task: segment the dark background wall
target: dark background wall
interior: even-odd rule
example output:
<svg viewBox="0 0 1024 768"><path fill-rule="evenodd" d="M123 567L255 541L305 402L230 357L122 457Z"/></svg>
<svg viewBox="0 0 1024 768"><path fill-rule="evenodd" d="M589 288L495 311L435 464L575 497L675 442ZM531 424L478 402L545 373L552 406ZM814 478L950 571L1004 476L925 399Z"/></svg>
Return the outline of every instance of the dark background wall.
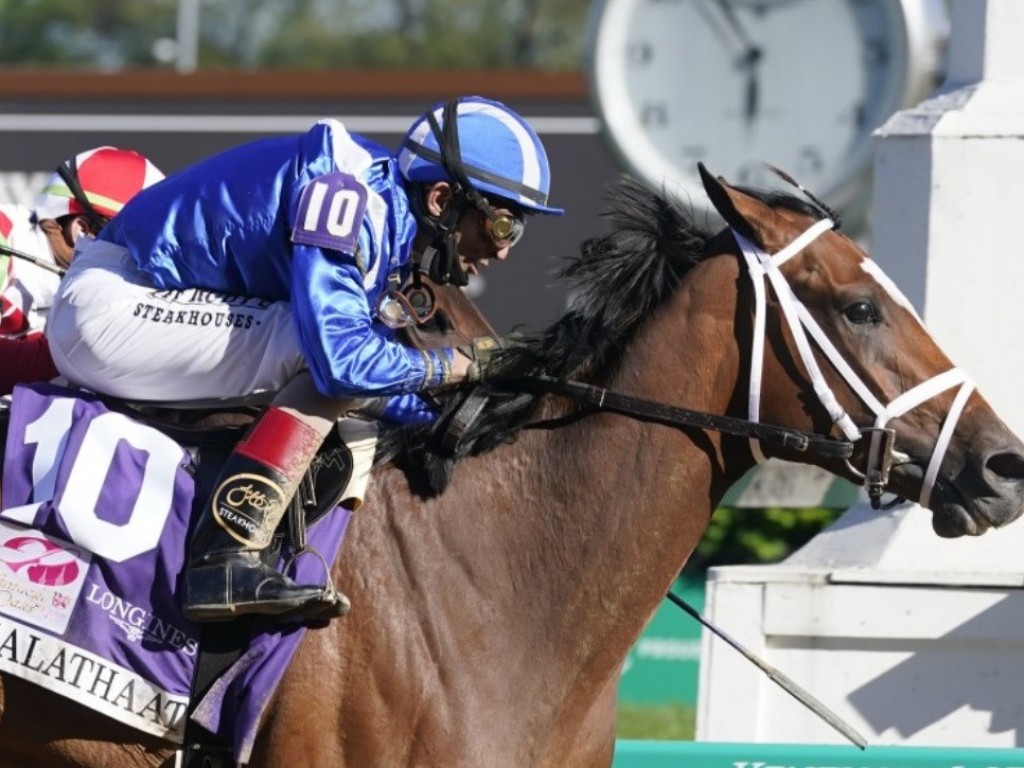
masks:
<svg viewBox="0 0 1024 768"><path fill-rule="evenodd" d="M568 294L552 275L566 255L574 253L580 240L599 232L607 185L616 179L619 169L602 136L581 74L391 72L279 73L214 73L187 75L168 73L91 74L7 73L0 80L0 172L38 173L51 171L60 160L86 148L106 144L137 149L168 173L218 151L263 136L305 130L315 119L332 116L350 124L349 128L395 148L412 119L436 101L458 94L478 94L501 100L533 122L547 148L552 167L552 202L568 210L564 218L536 217L530 221L527 235L506 263L492 266L470 290L501 333L520 325L537 329L561 315Z"/></svg>

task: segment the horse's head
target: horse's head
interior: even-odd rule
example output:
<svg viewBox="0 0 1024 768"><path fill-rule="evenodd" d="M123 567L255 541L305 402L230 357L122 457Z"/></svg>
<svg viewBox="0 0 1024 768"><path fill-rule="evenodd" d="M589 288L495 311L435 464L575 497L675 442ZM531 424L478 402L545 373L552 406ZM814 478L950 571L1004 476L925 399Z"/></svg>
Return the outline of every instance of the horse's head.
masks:
<svg viewBox="0 0 1024 768"><path fill-rule="evenodd" d="M933 511L933 527L940 536L976 535L1016 519L1024 509L1024 446L995 414L965 373L954 367L926 330L912 306L876 264L852 241L833 229L828 219L818 220L792 207L768 203L701 170L708 196L731 229L752 282L755 308L751 346L749 418L843 437L856 443L853 456L846 462L821 462L833 471L867 484L876 501L882 489L919 502Z"/></svg>

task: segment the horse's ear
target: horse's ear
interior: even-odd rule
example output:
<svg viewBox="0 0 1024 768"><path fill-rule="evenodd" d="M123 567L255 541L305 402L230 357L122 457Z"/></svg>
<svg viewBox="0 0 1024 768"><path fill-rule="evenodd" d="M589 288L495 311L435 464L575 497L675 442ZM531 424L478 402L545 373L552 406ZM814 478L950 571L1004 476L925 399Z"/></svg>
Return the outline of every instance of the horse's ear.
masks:
<svg viewBox="0 0 1024 768"><path fill-rule="evenodd" d="M760 233L768 231L770 223L774 221L776 214L764 203L730 186L720 177L714 177L700 161L698 168L705 191L715 208L729 226L748 239L766 248L771 246Z"/></svg>

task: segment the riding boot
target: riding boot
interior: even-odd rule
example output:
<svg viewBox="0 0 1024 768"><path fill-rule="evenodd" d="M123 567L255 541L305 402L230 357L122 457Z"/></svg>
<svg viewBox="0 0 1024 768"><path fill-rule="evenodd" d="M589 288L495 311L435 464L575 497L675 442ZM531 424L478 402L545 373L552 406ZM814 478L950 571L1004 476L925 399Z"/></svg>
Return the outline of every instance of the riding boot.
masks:
<svg viewBox="0 0 1024 768"><path fill-rule="evenodd" d="M321 442L322 436L294 415L271 406L229 456L204 509L194 537L185 576L185 616L193 621L223 621L251 613L317 620L343 615L349 608L348 599L338 591L314 585L299 585L261 560L261 553L269 544L305 470Z"/></svg>

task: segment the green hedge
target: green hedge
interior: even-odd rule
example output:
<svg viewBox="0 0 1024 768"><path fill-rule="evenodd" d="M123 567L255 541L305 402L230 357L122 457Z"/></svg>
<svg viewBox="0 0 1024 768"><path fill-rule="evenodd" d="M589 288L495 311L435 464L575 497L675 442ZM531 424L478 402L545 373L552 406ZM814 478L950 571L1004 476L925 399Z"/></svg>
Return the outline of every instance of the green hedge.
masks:
<svg viewBox="0 0 1024 768"><path fill-rule="evenodd" d="M684 573L690 575L702 574L710 567L735 564L762 564L779 562L807 542L835 520L844 510L817 508L794 508L772 507L763 509L722 507L715 512L705 533L684 569Z"/></svg>

